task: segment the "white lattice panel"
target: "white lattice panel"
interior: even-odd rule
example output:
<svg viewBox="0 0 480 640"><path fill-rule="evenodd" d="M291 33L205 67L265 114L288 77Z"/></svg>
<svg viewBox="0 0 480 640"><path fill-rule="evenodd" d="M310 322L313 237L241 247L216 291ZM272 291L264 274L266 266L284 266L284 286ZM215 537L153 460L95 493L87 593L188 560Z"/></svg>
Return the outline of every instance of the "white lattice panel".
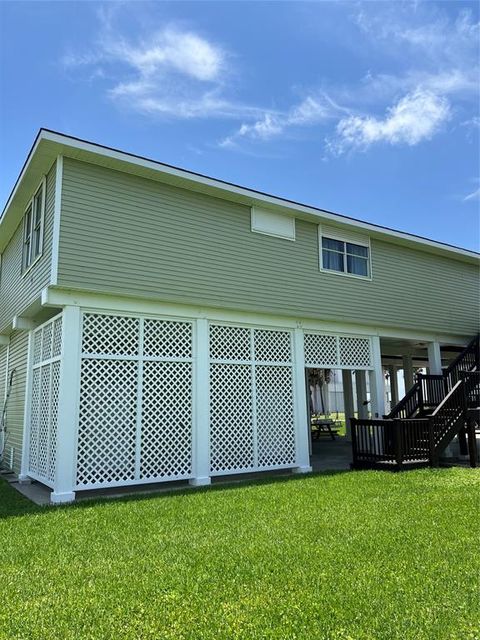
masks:
<svg viewBox="0 0 480 640"><path fill-rule="evenodd" d="M84 354L111 355L137 355L139 346L139 319L132 317L95 314L88 313L84 314L83 323L82 351Z"/></svg>
<svg viewBox="0 0 480 640"><path fill-rule="evenodd" d="M42 361L49 360L52 356L52 348L53 326L52 322L44 326L43 330L42 347Z"/></svg>
<svg viewBox="0 0 480 640"><path fill-rule="evenodd" d="M340 361L340 365L344 366L359 367L368 367L371 365L370 342L370 338L346 337L341 336L339 340Z"/></svg>
<svg viewBox="0 0 480 640"><path fill-rule="evenodd" d="M38 466L37 473L43 477L48 477L49 440L50 423L50 419L49 415L50 411L50 366L41 367L40 374L40 407L38 439Z"/></svg>
<svg viewBox="0 0 480 640"><path fill-rule="evenodd" d="M143 355L146 356L183 359L192 357L192 324L189 322L181 322L167 321L152 319L145 319L144 324Z"/></svg>
<svg viewBox="0 0 480 640"><path fill-rule="evenodd" d="M33 366L30 401L30 420L28 449L29 471L34 477L52 486L55 479L57 435L58 403L60 380L60 371L62 347L62 317L58 316L34 330L32 348L32 362Z"/></svg>
<svg viewBox="0 0 480 640"><path fill-rule="evenodd" d="M337 336L309 333L305 333L304 339L305 361L307 365L333 367L338 364Z"/></svg>
<svg viewBox="0 0 480 640"><path fill-rule="evenodd" d="M371 345L369 337L339 336L305 332L304 337L305 362L307 366L318 368L333 368L337 367L352 368L367 368L371 366Z"/></svg>
<svg viewBox="0 0 480 640"><path fill-rule="evenodd" d="M55 357L61 356L62 350L62 318L57 318L53 323L53 337L52 352L52 356Z"/></svg>
<svg viewBox="0 0 480 640"><path fill-rule="evenodd" d="M77 469L77 488L90 488L192 477L193 391L193 327L191 322L136 317L95 314L84 314L82 345L81 393Z"/></svg>
<svg viewBox="0 0 480 640"><path fill-rule="evenodd" d="M210 381L210 450L211 474L217 475L285 466L293 466L295 462L295 442L292 362L292 335L290 331L284 330L213 325L210 329L210 355L212 359ZM289 366L278 366L274 363L282 363ZM222 363L217 360L231 361Z"/></svg>
<svg viewBox="0 0 480 640"><path fill-rule="evenodd" d="M169 477L190 476L192 463L192 364L188 362L145 362L143 368L142 411L140 474L141 479L158 479Z"/></svg>
<svg viewBox="0 0 480 640"><path fill-rule="evenodd" d="M41 329L37 329L34 334L34 340L33 338L34 343L33 350L33 364L35 365L41 362L42 358L42 336L43 334Z"/></svg>
<svg viewBox="0 0 480 640"><path fill-rule="evenodd" d="M79 487L83 485L100 485L123 482L135 479L136 424L138 363L133 361L90 359L84 359L82 363L78 444L77 449L77 483Z"/></svg>
<svg viewBox="0 0 480 640"><path fill-rule="evenodd" d="M40 378L41 372L40 368L33 371L32 378L31 406L30 417L29 457L29 470L36 472L38 468L38 438L40 414Z"/></svg>
<svg viewBox="0 0 480 640"><path fill-rule="evenodd" d="M51 364L51 385L50 408L50 439L49 446L50 452L47 475L50 481L53 482L55 478L57 445L58 404L60 380L60 361L56 361Z"/></svg>
<svg viewBox="0 0 480 640"><path fill-rule="evenodd" d="M292 372L291 367L257 366L255 370L256 390L256 409L258 452L258 467L268 467L290 465L295 462L295 427L293 405L294 407Z"/></svg>
<svg viewBox="0 0 480 640"><path fill-rule="evenodd" d="M253 470L255 463L254 450L252 368L248 365L212 364L210 375L210 456L211 469L212 473Z"/></svg>
<svg viewBox="0 0 480 640"><path fill-rule="evenodd" d="M256 361L279 362L291 362L291 334L289 331L254 329L254 353Z"/></svg>
<svg viewBox="0 0 480 640"><path fill-rule="evenodd" d="M249 361L252 359L251 348L251 329L243 327L239 327L223 325L210 325L210 356L212 360L241 361Z"/></svg>

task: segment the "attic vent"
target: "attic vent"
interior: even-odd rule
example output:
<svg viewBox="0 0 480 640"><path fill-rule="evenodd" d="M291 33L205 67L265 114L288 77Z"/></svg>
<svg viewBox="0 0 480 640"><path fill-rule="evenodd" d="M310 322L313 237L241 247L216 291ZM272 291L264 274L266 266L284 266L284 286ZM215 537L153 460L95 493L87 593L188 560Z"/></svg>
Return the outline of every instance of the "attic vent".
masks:
<svg viewBox="0 0 480 640"><path fill-rule="evenodd" d="M295 217L281 214L263 209L252 207L251 212L251 231L293 241L295 240Z"/></svg>

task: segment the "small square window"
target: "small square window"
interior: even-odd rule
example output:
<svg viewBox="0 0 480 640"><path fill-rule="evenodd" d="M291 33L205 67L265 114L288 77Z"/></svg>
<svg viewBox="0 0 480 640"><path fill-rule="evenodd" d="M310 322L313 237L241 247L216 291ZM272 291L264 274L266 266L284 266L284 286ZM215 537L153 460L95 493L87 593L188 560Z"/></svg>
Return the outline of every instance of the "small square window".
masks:
<svg viewBox="0 0 480 640"><path fill-rule="evenodd" d="M321 236L321 269L366 278L370 278L370 258L368 245L358 244L333 238Z"/></svg>

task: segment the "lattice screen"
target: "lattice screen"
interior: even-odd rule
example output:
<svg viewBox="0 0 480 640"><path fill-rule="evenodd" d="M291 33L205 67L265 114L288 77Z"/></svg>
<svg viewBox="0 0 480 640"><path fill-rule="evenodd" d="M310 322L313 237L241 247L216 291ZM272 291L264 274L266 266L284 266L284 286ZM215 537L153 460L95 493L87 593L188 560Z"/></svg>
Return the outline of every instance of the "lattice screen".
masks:
<svg viewBox="0 0 480 640"><path fill-rule="evenodd" d="M83 318L80 412L77 454L77 488L88 488L185 478L191 477L192 470L193 378L193 328L190 322L85 313Z"/></svg>
<svg viewBox="0 0 480 640"><path fill-rule="evenodd" d="M292 333L287 330L258 329L212 324L210 328L210 462L212 475L251 471L279 467L295 466L295 431L292 356Z"/></svg>
<svg viewBox="0 0 480 640"><path fill-rule="evenodd" d="M57 316L33 331L32 380L28 458L29 462L29 474L52 487L55 477L56 459L58 400L60 376L60 364L62 348L62 316Z"/></svg>
<svg viewBox="0 0 480 640"><path fill-rule="evenodd" d="M329 335L311 332L305 332L304 337L305 361L307 367L318 368L368 368L372 366L371 351L371 343L370 338L366 337L344 336Z"/></svg>

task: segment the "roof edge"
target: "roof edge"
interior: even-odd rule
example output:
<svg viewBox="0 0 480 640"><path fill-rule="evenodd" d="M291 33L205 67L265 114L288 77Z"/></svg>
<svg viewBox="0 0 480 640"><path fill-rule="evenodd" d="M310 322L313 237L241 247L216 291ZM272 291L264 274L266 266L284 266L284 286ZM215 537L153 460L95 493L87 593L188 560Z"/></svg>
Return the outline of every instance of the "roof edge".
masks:
<svg viewBox="0 0 480 640"><path fill-rule="evenodd" d="M209 187L219 189L228 193L254 198L268 204L280 206L291 210L316 216L341 224L345 224L390 237L394 240L402 240L433 249L438 249L456 255L479 259L480 253L475 251L422 236L358 219L356 218L271 194L186 169L180 167L104 145L42 127L39 130L0 216L0 226L3 221L39 144L43 140L87 151L100 156L108 156L124 162L151 169Z"/></svg>

